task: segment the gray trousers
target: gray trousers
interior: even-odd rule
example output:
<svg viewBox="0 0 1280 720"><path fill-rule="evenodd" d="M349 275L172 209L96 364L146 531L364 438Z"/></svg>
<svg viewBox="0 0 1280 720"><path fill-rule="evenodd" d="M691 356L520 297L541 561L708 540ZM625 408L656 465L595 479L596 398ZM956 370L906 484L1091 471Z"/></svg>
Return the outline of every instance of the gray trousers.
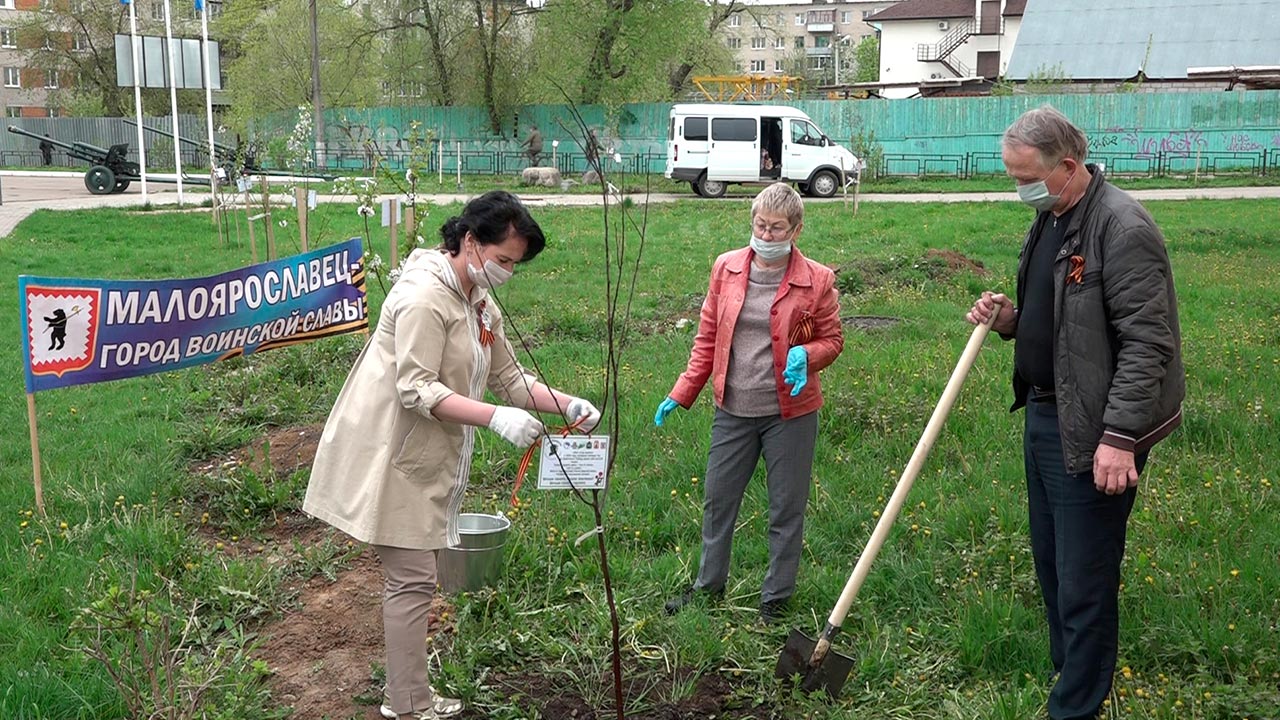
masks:
<svg viewBox="0 0 1280 720"><path fill-rule="evenodd" d="M742 499L760 456L764 456L769 500L769 567L761 590L761 602L787 599L793 594L803 543L804 514L810 489L818 422L817 411L785 421L780 415L754 418L739 417L717 408L714 418L704 488L701 559L695 588L716 591L723 589L728 576L733 535Z"/></svg>
<svg viewBox="0 0 1280 720"><path fill-rule="evenodd" d="M426 640L428 628L428 613L437 583L437 551L408 549L373 545L384 569L385 583L383 602L384 637L386 656L386 705L401 715L431 708L434 700L428 677Z"/></svg>

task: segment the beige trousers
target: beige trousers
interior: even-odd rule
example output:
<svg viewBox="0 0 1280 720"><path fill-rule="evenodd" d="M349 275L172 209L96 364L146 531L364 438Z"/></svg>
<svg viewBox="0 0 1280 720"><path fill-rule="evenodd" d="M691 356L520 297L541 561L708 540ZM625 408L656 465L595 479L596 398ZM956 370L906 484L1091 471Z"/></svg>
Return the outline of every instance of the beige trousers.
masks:
<svg viewBox="0 0 1280 720"><path fill-rule="evenodd" d="M437 551L408 549L373 545L382 565L385 578L383 605L384 638L386 655L386 704L401 716L431 708L434 700L428 677L426 640L428 628L428 613L437 583Z"/></svg>

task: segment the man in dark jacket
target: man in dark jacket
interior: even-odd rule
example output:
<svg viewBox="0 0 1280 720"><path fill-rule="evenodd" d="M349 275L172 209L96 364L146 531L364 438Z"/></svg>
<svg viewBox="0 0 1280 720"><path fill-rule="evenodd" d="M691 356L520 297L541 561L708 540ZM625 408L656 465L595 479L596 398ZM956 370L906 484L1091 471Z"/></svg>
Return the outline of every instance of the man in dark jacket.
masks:
<svg viewBox="0 0 1280 720"><path fill-rule="evenodd" d="M1022 201L1038 211L1023 244L1017 278L1016 305L1004 295L984 291L965 319L980 324L996 313L993 329L1014 341L1013 411L1026 405L1023 451L1028 485L1031 545L1049 627L1051 661L1058 676L1049 698L1049 715L1055 720L1094 718L1111 690L1118 646L1118 589L1128 519L1150 448L1180 424L1185 385L1174 284L1163 237L1149 214L1132 197L1105 181L1101 168L1084 163L1088 145L1083 133L1057 110L1046 105L1021 115L1003 135L1003 161Z"/></svg>

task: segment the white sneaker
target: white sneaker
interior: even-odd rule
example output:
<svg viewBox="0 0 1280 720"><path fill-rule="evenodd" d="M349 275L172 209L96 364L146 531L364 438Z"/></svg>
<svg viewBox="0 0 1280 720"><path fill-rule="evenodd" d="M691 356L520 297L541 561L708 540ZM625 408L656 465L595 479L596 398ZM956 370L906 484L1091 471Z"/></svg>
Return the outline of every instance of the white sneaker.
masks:
<svg viewBox="0 0 1280 720"><path fill-rule="evenodd" d="M432 707L412 714L419 720L434 720L438 718L447 718L460 714L464 706L460 699L448 698L435 694ZM398 720L399 715L388 706L384 704L380 706L380 715L388 720Z"/></svg>

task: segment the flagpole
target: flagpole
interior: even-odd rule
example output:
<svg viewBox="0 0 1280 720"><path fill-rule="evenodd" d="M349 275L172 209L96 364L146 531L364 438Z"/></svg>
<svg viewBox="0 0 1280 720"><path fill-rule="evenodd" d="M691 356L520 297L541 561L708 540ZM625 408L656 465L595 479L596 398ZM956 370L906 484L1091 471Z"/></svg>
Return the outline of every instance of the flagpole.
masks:
<svg viewBox="0 0 1280 720"><path fill-rule="evenodd" d="M183 182L183 175L181 159L176 92L178 78L175 76L174 45L171 27L171 13L170 0L164 0L164 15L165 23L168 75L171 105L171 117L178 202L180 208L184 203Z"/></svg>
<svg viewBox="0 0 1280 720"><path fill-rule="evenodd" d="M43 493L42 480L42 465L39 446L37 426L37 418L34 393L28 392L27 397L27 402L29 426L29 432L33 464L33 477L35 500L38 511L42 517L46 516Z"/></svg>
<svg viewBox="0 0 1280 720"><path fill-rule="evenodd" d="M206 113L209 148L210 182L211 194L213 198L213 212L216 218L218 212L217 201L216 147L215 142L211 95L212 91L210 51L208 33L208 6L204 0L195 0L196 7L201 13L203 61L203 72L206 101Z"/></svg>
<svg viewBox="0 0 1280 720"><path fill-rule="evenodd" d="M137 119L137 142L143 204L148 203L147 173L146 158L141 96L140 90L141 86L141 42L137 35L136 11L135 3L128 0L121 0L129 5L133 75L135 103L135 111Z"/></svg>

